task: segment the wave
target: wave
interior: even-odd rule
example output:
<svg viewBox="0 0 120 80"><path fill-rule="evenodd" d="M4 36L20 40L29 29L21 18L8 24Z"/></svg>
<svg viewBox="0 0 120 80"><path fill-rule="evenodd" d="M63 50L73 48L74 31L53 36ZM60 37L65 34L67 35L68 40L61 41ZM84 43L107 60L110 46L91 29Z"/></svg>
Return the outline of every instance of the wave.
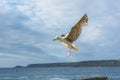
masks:
<svg viewBox="0 0 120 80"><path fill-rule="evenodd" d="M110 78L115 79L120 79L120 76L110 76Z"/></svg>
<svg viewBox="0 0 120 80"><path fill-rule="evenodd" d="M49 78L49 80L69 80L71 79L63 78Z"/></svg>
<svg viewBox="0 0 120 80"><path fill-rule="evenodd" d="M19 80L24 79L28 79L28 77L27 76L23 76L21 77L6 77L0 78L0 80Z"/></svg>

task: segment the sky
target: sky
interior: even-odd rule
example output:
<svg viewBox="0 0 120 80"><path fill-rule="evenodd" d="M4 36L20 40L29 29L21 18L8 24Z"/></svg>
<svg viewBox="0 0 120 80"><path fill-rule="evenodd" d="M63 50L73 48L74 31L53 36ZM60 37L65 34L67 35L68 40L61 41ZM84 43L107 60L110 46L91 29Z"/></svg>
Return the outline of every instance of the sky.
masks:
<svg viewBox="0 0 120 80"><path fill-rule="evenodd" d="M67 62L76 62L80 61L97 60L101 60L120 59L120 43L119 45L120 39L120 31L119 33L120 27L120 4L119 6L120 0L66 0L0 0L0 54L0 67L13 67L17 65L20 65L25 66L29 64L40 63L46 63ZM85 13L88 15L88 25L82 28L82 32L80 36L76 42L73 42L79 47L80 51L81 52L77 52L73 50L72 51L72 56L70 57L67 56L68 49L63 46L60 42L56 41L54 42L53 40L55 36L60 36L61 34L65 34L69 32L72 26L74 26L76 23Z"/></svg>

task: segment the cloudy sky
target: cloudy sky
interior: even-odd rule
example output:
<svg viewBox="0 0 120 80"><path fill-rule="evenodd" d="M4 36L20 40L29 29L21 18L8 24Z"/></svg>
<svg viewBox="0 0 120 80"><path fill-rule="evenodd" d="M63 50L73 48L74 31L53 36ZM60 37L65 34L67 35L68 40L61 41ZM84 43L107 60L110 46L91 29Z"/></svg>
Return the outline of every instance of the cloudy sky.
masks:
<svg viewBox="0 0 120 80"><path fill-rule="evenodd" d="M18 0L0 0L0 54L0 67L12 67L18 65L22 65L24 66L33 63L42 63L63 62L72 62L79 61L94 60L98 60L119 59L120 57L120 43L119 45L120 39L120 4L120 0L70 0ZM85 13L87 13L89 18L88 25L82 29L82 33L79 38L75 43L80 49L80 53L73 51L72 52L72 56L70 57L67 56L67 48L66 48L58 42L53 42L54 37L62 34L66 34L71 28Z"/></svg>

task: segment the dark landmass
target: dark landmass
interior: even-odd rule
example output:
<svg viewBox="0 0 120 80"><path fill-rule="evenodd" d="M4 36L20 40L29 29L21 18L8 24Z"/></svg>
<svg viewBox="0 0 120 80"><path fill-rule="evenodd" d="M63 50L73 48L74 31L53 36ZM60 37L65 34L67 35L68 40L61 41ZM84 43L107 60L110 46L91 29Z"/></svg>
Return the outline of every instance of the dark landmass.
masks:
<svg viewBox="0 0 120 80"><path fill-rule="evenodd" d="M30 64L26 66L26 68L37 67L120 67L120 60L96 60L94 61L86 61L76 62L72 62L58 63L52 63L38 64ZM19 68L24 66L17 66L14 68Z"/></svg>
<svg viewBox="0 0 120 80"><path fill-rule="evenodd" d="M18 65L18 66L13 67L15 68L24 68L24 66L23 66Z"/></svg>

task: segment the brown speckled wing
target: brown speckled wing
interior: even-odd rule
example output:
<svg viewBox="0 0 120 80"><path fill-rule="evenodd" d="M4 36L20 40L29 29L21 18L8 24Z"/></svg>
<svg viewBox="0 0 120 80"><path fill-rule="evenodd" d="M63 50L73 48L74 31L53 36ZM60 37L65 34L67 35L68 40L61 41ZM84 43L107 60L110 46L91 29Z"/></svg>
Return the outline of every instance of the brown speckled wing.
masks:
<svg viewBox="0 0 120 80"><path fill-rule="evenodd" d="M82 18L78 21L76 25L72 27L70 31L65 37L66 40L70 42L72 42L76 40L77 40L77 39L79 36L81 32L81 27L86 25L88 23L88 19L87 14L84 14Z"/></svg>

